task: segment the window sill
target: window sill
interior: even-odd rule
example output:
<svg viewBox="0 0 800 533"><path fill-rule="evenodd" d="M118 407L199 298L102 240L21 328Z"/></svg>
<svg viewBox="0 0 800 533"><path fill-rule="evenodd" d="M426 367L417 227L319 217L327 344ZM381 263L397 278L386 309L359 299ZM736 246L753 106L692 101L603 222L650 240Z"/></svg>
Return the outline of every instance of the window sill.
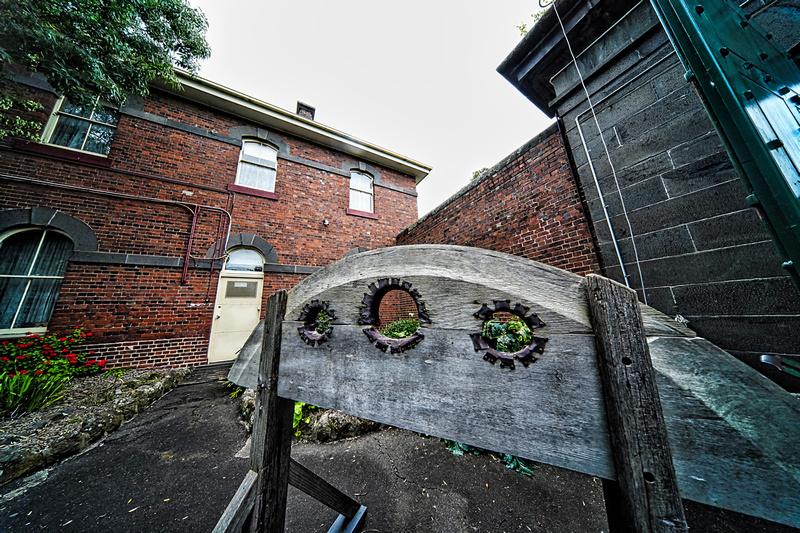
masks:
<svg viewBox="0 0 800 533"><path fill-rule="evenodd" d="M227 184L227 190L243 194L265 198L272 200L278 200L278 195L273 192L268 191L244 186L233 184Z"/></svg>
<svg viewBox="0 0 800 533"><path fill-rule="evenodd" d="M378 216L373 213L356 210L347 208L346 214L366 218L377 220Z"/></svg>
<svg viewBox="0 0 800 533"><path fill-rule="evenodd" d="M59 159L86 163L90 163L97 166L109 167L113 167L113 161L106 156L62 147L56 145L40 143L33 141L23 141L19 140L14 143L14 148L27 152L36 153Z"/></svg>
<svg viewBox="0 0 800 533"><path fill-rule="evenodd" d="M39 327L20 328L12 329L0 329L0 339L9 339L20 338L32 335L44 335L47 331L46 327L41 326Z"/></svg>

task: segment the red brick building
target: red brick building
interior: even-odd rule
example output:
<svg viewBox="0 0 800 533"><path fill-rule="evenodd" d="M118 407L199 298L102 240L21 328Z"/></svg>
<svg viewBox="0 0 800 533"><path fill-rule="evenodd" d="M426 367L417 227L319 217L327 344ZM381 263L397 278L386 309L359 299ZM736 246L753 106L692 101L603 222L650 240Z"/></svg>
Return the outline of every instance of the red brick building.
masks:
<svg viewBox="0 0 800 533"><path fill-rule="evenodd" d="M599 271L599 264L590 225L584 211L578 184L570 167L564 143L557 124L553 124L492 168L484 172L451 198L399 234L396 244L448 244L479 247L524 257L583 275Z"/></svg>
<svg viewBox="0 0 800 533"><path fill-rule="evenodd" d="M156 85L147 99L133 98L120 108L75 106L57 96L46 84L35 78L19 79L46 108L46 125L41 142L7 142L0 145L0 339L32 332L63 331L79 325L94 334L91 349L115 366L158 365L195 365L232 358L261 315L263 298L279 288L290 288L306 276L358 247L371 249L394 244L395 236L417 218L416 185L430 171L429 167L313 121L314 109L299 103L297 115L202 79L182 77L183 91Z"/></svg>

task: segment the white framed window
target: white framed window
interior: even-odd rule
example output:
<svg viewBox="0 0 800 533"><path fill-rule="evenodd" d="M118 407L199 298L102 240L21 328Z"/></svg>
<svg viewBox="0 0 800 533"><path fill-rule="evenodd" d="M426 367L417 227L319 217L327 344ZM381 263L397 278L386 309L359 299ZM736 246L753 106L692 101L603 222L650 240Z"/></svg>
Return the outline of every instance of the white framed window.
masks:
<svg viewBox="0 0 800 533"><path fill-rule="evenodd" d="M240 154L236 180L237 185L258 189L274 193L277 165L277 148L265 143L252 140L243 140L242 148Z"/></svg>
<svg viewBox="0 0 800 533"><path fill-rule="evenodd" d="M47 143L81 151L89 152L102 155L108 155L119 120L119 112L108 105L102 104L97 98L91 106L79 106L62 97L58 101L44 132L43 141Z"/></svg>
<svg viewBox="0 0 800 533"><path fill-rule="evenodd" d="M232 271L259 272L263 271L263 266L264 260L260 253L255 250L247 248L238 248L229 252L225 264L225 271Z"/></svg>
<svg viewBox="0 0 800 533"><path fill-rule="evenodd" d="M29 228L10 231L0 237L0 337L44 332L48 323L62 283L68 260L73 250L73 241L63 233L51 229Z"/></svg>
<svg viewBox="0 0 800 533"><path fill-rule="evenodd" d="M374 213L373 187L373 177L367 173L351 170L350 189L350 200L349 205L351 209L370 213Z"/></svg>

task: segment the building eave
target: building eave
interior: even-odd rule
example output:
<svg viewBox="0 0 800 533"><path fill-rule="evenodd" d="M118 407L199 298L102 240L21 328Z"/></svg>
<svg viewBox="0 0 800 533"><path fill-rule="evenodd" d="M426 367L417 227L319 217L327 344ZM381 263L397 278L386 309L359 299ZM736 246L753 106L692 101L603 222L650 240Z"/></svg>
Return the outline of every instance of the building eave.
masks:
<svg viewBox="0 0 800 533"><path fill-rule="evenodd" d="M153 87L171 94L251 121L255 123L299 137L353 156L358 159L406 174L415 178L417 185L431 172L431 167L371 143L362 140L315 121L310 120L298 115L211 81L183 72L177 72L181 89L164 82L154 82Z"/></svg>

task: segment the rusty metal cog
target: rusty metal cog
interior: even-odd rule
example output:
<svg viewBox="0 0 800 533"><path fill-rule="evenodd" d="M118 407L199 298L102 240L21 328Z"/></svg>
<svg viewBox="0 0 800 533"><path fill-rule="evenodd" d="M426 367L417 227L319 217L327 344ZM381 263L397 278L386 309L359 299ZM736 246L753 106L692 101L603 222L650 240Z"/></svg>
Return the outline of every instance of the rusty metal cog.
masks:
<svg viewBox="0 0 800 533"><path fill-rule="evenodd" d="M397 278L383 278L368 286L370 293L365 293L360 312L359 324L372 326L363 330L370 341L375 343L376 347L385 353L388 348L391 353L401 353L415 346L424 339L424 335L418 331L407 337L399 339L390 338L381 334L378 330L380 302L384 295L393 290L405 291L413 300L417 310L418 319L420 323L431 323L424 303L420 299L420 294L416 289L412 289L412 284Z"/></svg>
<svg viewBox="0 0 800 533"><path fill-rule="evenodd" d="M534 313L528 314L530 308L518 303L512 308L509 300L494 301L494 307L489 307L486 303L473 315L482 320L484 325L481 332L470 334L476 352L485 351L483 359L493 364L500 359L501 368L515 369L515 360L520 362L526 367L537 360L533 353L542 355L548 339L532 335L533 330L546 326L544 322ZM522 348L514 352L508 352L497 348L499 339L487 333L487 323L499 312L515 315L530 331L530 341Z"/></svg>
<svg viewBox="0 0 800 533"><path fill-rule="evenodd" d="M333 331L333 327L330 322L336 319L335 312L326 301L313 300L303 308L298 319L305 324L297 329L303 341L310 346L317 346L325 342L330 339Z"/></svg>

